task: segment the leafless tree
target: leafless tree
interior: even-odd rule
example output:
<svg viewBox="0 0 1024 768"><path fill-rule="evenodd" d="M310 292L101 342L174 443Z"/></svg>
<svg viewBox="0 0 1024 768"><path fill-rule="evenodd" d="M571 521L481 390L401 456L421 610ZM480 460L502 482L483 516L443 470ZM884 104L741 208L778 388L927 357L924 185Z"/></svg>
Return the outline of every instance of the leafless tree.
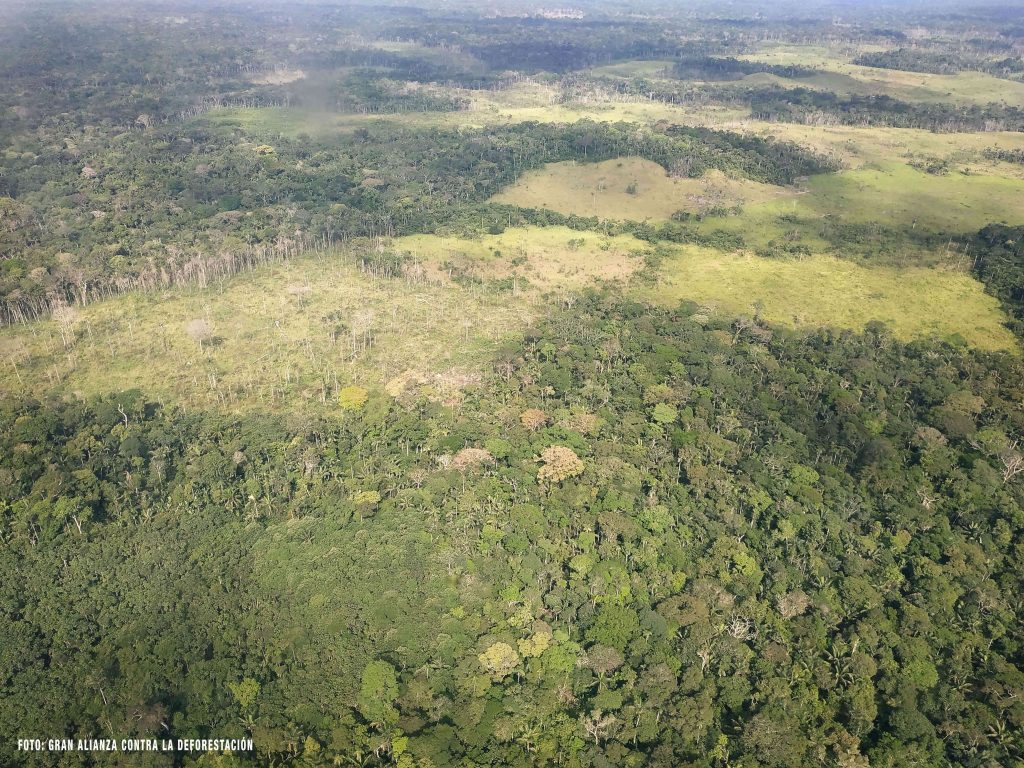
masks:
<svg viewBox="0 0 1024 768"><path fill-rule="evenodd" d="M756 634L754 622L750 618L737 615L733 615L727 627L728 633L734 638L745 642Z"/></svg>
<svg viewBox="0 0 1024 768"><path fill-rule="evenodd" d="M60 332L65 349L69 349L75 339L74 328L79 318L77 310L73 307L61 303L53 309L52 316L57 325Z"/></svg>
<svg viewBox="0 0 1024 768"><path fill-rule="evenodd" d="M187 324L186 329L189 336L198 343L201 351L203 351L203 347L204 341L210 340L213 336L214 329L212 324L207 320L203 318L197 318L192 320Z"/></svg>
<svg viewBox="0 0 1024 768"><path fill-rule="evenodd" d="M604 737L607 730L616 722L617 718L613 715L604 715L601 710L596 710L589 715L582 718L582 722L584 729L588 736L594 739L595 744L599 743L600 739Z"/></svg>
<svg viewBox="0 0 1024 768"><path fill-rule="evenodd" d="M1014 442L998 455L1003 466L1003 482L1008 483L1016 476L1024 471L1024 455L1017 448L1017 442Z"/></svg>

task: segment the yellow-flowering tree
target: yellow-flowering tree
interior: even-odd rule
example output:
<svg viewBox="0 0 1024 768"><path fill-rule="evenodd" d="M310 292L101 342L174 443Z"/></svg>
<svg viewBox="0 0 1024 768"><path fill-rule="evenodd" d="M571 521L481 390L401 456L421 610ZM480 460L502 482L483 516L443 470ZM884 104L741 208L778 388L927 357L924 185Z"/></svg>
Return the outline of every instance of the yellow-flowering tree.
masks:
<svg viewBox="0 0 1024 768"><path fill-rule="evenodd" d="M543 482L558 483L566 479L580 475L584 470L584 463L573 450L567 447L557 445L546 448L541 454L539 459L543 464L538 473L538 479Z"/></svg>
<svg viewBox="0 0 1024 768"><path fill-rule="evenodd" d="M361 409L367 401L368 397L368 392L365 388L355 385L350 385L341 389L339 393L339 404L342 409L348 411L353 411Z"/></svg>

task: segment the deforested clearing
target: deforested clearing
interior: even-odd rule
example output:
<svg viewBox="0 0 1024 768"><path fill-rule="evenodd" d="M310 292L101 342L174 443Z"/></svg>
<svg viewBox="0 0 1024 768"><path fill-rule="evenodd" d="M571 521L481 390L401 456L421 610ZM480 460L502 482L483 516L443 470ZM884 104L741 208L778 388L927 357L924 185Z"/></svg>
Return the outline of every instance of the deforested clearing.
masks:
<svg viewBox="0 0 1024 768"><path fill-rule="evenodd" d="M663 265L663 278L654 286L640 289L640 293L660 303L673 306L682 300L691 300L720 313L759 316L767 321L800 328L827 326L861 331L871 321L883 321L897 337L906 340L931 338L948 339L960 338L972 346L989 350L1017 350L1020 344L1004 324L1007 318L994 297L985 293L982 284L962 272L930 268L868 267L826 256L781 260L724 252L713 249L687 245Z"/></svg>
<svg viewBox="0 0 1024 768"><path fill-rule="evenodd" d="M518 181L492 198L494 202L513 204L524 207L545 208L568 214L614 219L667 220L679 211L698 214L791 197L796 194L796 190L741 178L731 178L719 171L708 171L698 178L671 177L663 167L652 161L636 157L625 157L594 163L569 161L550 164L539 170L528 172Z"/></svg>

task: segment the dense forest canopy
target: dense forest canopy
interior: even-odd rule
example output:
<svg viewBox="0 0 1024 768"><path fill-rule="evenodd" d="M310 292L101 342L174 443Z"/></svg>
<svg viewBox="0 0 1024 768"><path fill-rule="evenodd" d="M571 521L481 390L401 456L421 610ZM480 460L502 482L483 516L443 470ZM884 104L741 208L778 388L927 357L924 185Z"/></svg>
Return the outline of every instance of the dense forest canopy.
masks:
<svg viewBox="0 0 1024 768"><path fill-rule="evenodd" d="M310 766L653 768L983 768L1024 766L1024 32L1019 5L622 4L245 2L23 2L0 4L0 751L0 764L36 768ZM111 739L118 749L54 747L48 740ZM175 745L219 739L252 740L251 749Z"/></svg>
<svg viewBox="0 0 1024 768"><path fill-rule="evenodd" d="M523 346L502 352L499 374L455 411L425 402L403 409L374 396L339 423L312 419L216 419L159 408L134 392L83 404L11 402L4 411L6 686L32 695L4 698L3 727L76 734L100 717L120 734L167 728L177 736L252 732L263 755L402 755L427 763L703 764L709 753L744 754L764 765L810 764L822 746L833 761L932 765L944 755L1011 758L1019 721L1021 549L1024 488L1012 472L1021 455L1009 438L1021 432L1022 365L941 346L896 344L882 332L807 337L703 320L690 308L661 313L596 297L530 331ZM255 693L240 697L239 679Z"/></svg>

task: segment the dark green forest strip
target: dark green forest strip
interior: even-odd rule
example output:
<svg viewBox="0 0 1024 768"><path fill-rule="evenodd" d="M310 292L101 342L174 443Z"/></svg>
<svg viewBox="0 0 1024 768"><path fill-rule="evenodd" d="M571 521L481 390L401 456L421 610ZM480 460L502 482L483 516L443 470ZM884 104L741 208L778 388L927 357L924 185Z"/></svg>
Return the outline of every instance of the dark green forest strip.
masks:
<svg viewBox="0 0 1024 768"><path fill-rule="evenodd" d="M967 55L934 50L906 48L866 53L852 59L854 64L872 67L936 74L953 74L965 71L982 71L998 77L1024 77L1024 59L1018 56L986 58L976 55Z"/></svg>
<svg viewBox="0 0 1024 768"><path fill-rule="evenodd" d="M1024 227L1010 227L1003 225L991 225L981 231L971 244L975 250L967 250L965 257L972 260L972 268L977 278L985 284L987 290L1002 301L1008 313L1015 318L1012 330L1024 339Z"/></svg>

